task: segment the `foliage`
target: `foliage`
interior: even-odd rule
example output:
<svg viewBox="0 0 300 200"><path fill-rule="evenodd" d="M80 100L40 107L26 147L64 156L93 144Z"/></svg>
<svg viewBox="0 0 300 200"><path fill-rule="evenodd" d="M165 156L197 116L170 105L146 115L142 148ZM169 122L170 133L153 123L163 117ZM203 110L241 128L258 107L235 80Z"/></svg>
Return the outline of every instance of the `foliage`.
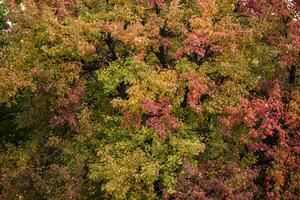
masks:
<svg viewBox="0 0 300 200"><path fill-rule="evenodd" d="M5 6L2 5L3 3L4 2L0 3L0 30L3 30L6 26L5 18L7 11L5 7Z"/></svg>
<svg viewBox="0 0 300 200"><path fill-rule="evenodd" d="M298 1L272 0L101 0L12 0L0 2L0 181L0 199L266 199L297 199L299 195L300 115L299 65L300 53L300 9Z"/></svg>

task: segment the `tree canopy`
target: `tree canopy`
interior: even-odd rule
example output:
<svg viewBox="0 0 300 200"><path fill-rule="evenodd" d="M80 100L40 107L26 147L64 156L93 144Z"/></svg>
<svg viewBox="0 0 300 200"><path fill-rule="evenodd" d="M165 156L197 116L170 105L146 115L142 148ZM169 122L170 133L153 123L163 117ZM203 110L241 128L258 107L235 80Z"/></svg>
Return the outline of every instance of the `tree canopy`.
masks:
<svg viewBox="0 0 300 200"><path fill-rule="evenodd" d="M136 200L151 199L202 200L299 199L300 192L300 1L296 0L1 0L0 5L0 199L56 199L129 199Z"/></svg>

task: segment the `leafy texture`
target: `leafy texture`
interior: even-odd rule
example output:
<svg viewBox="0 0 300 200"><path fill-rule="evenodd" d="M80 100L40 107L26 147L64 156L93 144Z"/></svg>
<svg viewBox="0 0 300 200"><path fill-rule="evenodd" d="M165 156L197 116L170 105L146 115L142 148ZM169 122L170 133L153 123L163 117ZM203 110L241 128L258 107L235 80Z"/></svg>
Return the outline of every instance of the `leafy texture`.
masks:
<svg viewBox="0 0 300 200"><path fill-rule="evenodd" d="M203 199L298 199L300 195L300 157L300 90L299 74L300 40L300 18L299 1L293 0L94 0L7 0L0 3L0 199Z"/></svg>

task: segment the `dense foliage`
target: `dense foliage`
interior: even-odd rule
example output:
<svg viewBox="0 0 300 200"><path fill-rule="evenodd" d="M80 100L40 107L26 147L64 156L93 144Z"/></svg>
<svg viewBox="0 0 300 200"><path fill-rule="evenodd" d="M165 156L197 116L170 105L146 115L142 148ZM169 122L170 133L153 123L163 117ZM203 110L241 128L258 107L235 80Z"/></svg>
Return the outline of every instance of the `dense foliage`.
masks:
<svg viewBox="0 0 300 200"><path fill-rule="evenodd" d="M300 193L300 81L299 77L300 55L300 1L295 0L6 0L0 2L0 199L145 199L234 199L238 200L263 199L299 199Z"/></svg>

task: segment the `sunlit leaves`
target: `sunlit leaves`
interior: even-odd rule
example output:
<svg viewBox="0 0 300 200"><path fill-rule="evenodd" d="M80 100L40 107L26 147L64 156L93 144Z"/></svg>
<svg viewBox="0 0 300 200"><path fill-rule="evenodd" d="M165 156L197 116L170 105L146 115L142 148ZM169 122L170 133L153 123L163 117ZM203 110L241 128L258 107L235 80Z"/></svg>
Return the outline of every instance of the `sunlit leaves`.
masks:
<svg viewBox="0 0 300 200"><path fill-rule="evenodd" d="M0 34L0 105L1 142L0 197L7 199L158 199L173 197L180 199L244 199L277 198L294 199L299 192L299 94L299 6L296 1L266 0L152 0L148 1L138 0L25 0L13 1L6 5L9 9L8 16L0 10L0 30L7 19L13 27Z"/></svg>

